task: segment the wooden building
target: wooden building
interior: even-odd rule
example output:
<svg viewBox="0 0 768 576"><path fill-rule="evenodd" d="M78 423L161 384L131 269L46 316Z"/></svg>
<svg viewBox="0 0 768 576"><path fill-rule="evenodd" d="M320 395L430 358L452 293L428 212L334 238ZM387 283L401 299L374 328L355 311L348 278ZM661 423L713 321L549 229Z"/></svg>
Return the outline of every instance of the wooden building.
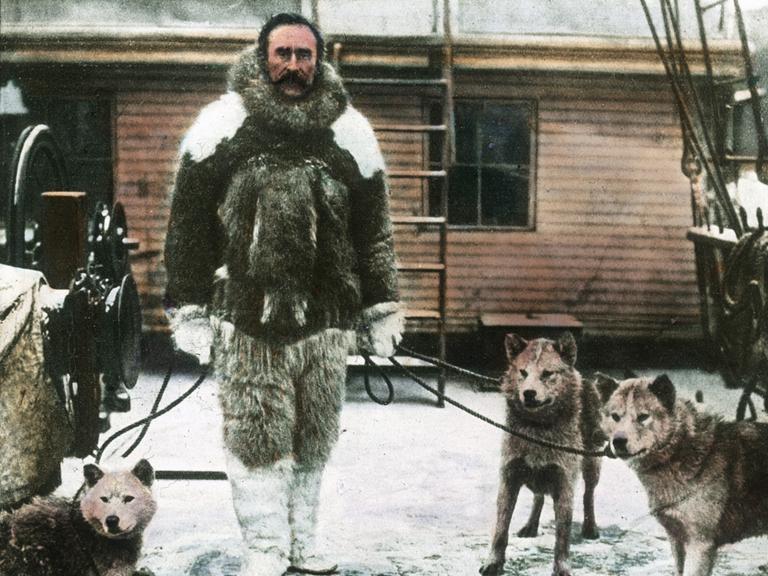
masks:
<svg viewBox="0 0 768 576"><path fill-rule="evenodd" d="M439 299L441 266L445 271L445 315L448 334L473 334L483 313L568 314L583 323L585 334L616 337L695 338L700 336L698 299L692 247L684 235L691 222L688 182L680 172L681 141L679 124L666 77L650 38L597 38L578 36L455 36L451 47L456 159L443 167L439 150L440 130L392 130L392 126L441 124L444 86L420 82L423 78L440 78L445 52L441 37L334 36L327 40L345 78L409 79L400 85L349 83L354 103L382 130L378 133L391 172L392 212L397 218L397 249L401 262L404 299L412 310L434 310ZM82 143L82 163L102 161L115 199L126 207L131 236L141 243L131 262L143 301L145 331L167 331L161 304L165 279L162 256L170 190L180 139L201 108L225 89L226 68L253 39L253 31L151 31L102 28L90 31L17 29L2 34L0 65L29 98L82 103L69 109L99 123L97 132L107 137L92 159L88 142ZM729 43L714 47L719 75L737 74L738 54ZM439 225L410 217L438 217L445 180L437 173L447 168L447 221L444 250L441 255ZM411 330L435 330L426 312L408 325ZM52 124L64 119L49 113Z"/></svg>

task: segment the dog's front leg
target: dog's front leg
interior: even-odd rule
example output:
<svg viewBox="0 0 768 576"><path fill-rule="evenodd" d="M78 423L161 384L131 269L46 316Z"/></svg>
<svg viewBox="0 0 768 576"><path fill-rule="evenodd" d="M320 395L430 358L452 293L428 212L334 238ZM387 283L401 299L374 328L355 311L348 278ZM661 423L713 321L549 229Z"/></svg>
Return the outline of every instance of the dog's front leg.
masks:
<svg viewBox="0 0 768 576"><path fill-rule="evenodd" d="M716 557L717 549L714 543L710 541L690 541L685 548L685 561L684 565L683 576L708 576L711 574Z"/></svg>
<svg viewBox="0 0 768 576"><path fill-rule="evenodd" d="M522 484L521 480L513 471L511 466L502 468L497 499L497 517L489 555L480 569L480 573L484 576L501 576L505 560L505 552L508 542L508 534L511 519Z"/></svg>
<svg viewBox="0 0 768 576"><path fill-rule="evenodd" d="M587 539L595 539L599 538L599 533L595 517L594 502L594 492L600 476L601 463L598 458L585 457L582 461L582 473L584 484L583 504L584 516L582 527L582 536Z"/></svg>
<svg viewBox="0 0 768 576"><path fill-rule="evenodd" d="M534 501L529 518L525 526L524 526L518 531L517 536L523 538L532 538L537 536L540 518L544 503L544 495L536 493L534 497Z"/></svg>
<svg viewBox="0 0 768 576"><path fill-rule="evenodd" d="M573 497L574 479L564 476L559 484L558 488L553 495L555 512L556 528L555 557L553 569L553 576L570 576L570 570L568 564L570 537L573 509Z"/></svg>

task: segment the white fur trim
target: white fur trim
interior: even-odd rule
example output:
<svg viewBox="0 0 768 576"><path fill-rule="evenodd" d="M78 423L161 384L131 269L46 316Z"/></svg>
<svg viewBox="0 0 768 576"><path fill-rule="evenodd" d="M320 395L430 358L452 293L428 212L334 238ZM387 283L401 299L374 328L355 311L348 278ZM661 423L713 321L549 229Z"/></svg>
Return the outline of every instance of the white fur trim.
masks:
<svg viewBox="0 0 768 576"><path fill-rule="evenodd" d="M289 503L290 509L289 517L291 528L291 548L290 557L291 565L303 568L318 569L330 564L323 561L319 558L314 546L317 513L322 476L322 470L295 468Z"/></svg>
<svg viewBox="0 0 768 576"><path fill-rule="evenodd" d="M171 325L173 343L175 348L196 357L200 365L206 365L210 362L211 352L211 346L213 342L213 334L208 314L205 307L194 305L185 305L180 308L166 311Z"/></svg>
<svg viewBox="0 0 768 576"><path fill-rule="evenodd" d="M369 307L368 307L363 310L361 315L364 323L370 323L389 315L400 311L400 304L397 302L382 302Z"/></svg>
<svg viewBox="0 0 768 576"><path fill-rule="evenodd" d="M290 528L288 522L288 496L293 474L293 460L284 459L263 468L247 469L238 458L225 448L228 475L232 490L233 504L245 544L245 555L241 573L251 576L282 576L289 564L288 555L290 544Z"/></svg>
<svg viewBox="0 0 768 576"><path fill-rule="evenodd" d="M189 153L193 161L199 162L212 155L220 142L225 139L233 137L248 115L242 99L240 95L234 92L227 92L218 99L204 107L182 141L180 149L180 156Z"/></svg>
<svg viewBox="0 0 768 576"><path fill-rule="evenodd" d="M405 319L397 302L383 302L365 309L362 314L363 324L362 333L358 335L358 346L369 353L385 358L394 355L396 346L401 342Z"/></svg>
<svg viewBox="0 0 768 576"><path fill-rule="evenodd" d="M335 121L331 127L334 133L334 140L339 147L350 152L355 160L361 175L366 178L370 178L378 171L383 171L385 167L384 160L373 130L366 118L358 111L349 104L344 113Z"/></svg>

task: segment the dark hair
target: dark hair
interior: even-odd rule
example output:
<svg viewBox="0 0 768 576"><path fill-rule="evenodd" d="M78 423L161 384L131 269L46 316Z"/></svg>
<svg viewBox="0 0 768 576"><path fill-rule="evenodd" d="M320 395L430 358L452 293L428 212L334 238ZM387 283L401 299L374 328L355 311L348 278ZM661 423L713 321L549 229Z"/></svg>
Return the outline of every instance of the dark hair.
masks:
<svg viewBox="0 0 768 576"><path fill-rule="evenodd" d="M281 26L292 25L300 25L305 26L311 30L316 40L317 46L317 61L318 65L322 62L324 55L324 40L319 30L316 25L302 15L294 13L281 13L272 16L264 25L260 31L257 43L258 54L264 63L268 58L267 49L268 39L271 32L275 29Z"/></svg>

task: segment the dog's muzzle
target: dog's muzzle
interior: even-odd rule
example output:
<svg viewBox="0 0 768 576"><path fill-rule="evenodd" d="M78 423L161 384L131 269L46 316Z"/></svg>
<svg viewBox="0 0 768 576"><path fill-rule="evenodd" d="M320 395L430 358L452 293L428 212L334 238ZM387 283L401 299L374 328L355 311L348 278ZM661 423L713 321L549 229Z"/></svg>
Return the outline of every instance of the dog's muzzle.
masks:
<svg viewBox="0 0 768 576"><path fill-rule="evenodd" d="M605 455L610 458L618 458L624 460L638 456L644 453L647 449L642 449L637 452L633 453L629 451L628 443L628 439L626 435L622 433L616 433L605 447Z"/></svg>
<svg viewBox="0 0 768 576"><path fill-rule="evenodd" d="M524 390L523 393L522 403L523 407L529 410L535 410L544 407L552 402L551 397L540 401L537 397L537 394L535 390Z"/></svg>

